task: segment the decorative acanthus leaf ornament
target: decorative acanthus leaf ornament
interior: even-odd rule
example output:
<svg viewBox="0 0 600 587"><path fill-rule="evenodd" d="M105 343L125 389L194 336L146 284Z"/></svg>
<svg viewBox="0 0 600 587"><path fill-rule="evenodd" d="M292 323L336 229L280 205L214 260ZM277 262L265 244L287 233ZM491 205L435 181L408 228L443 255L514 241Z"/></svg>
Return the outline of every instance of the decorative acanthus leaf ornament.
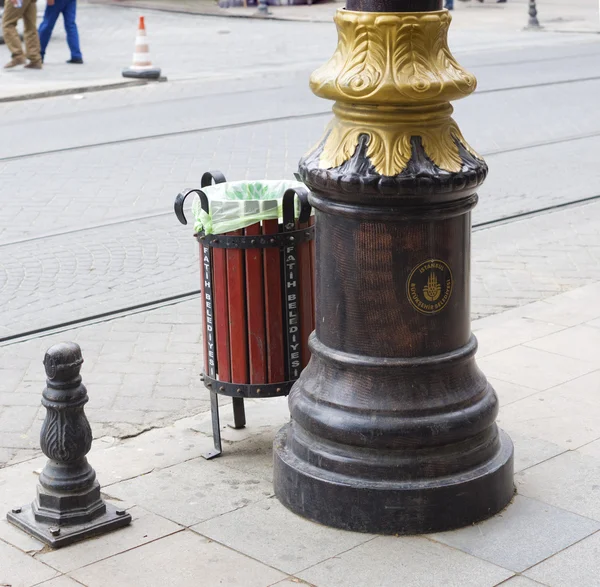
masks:
<svg viewBox="0 0 600 587"><path fill-rule="evenodd" d="M436 166L449 172L459 172L463 165L459 151L459 143L474 156L480 158L465 141L455 121L451 118L452 110L449 102L469 95L476 87L476 78L461 68L450 52L446 40L451 17L447 11L416 13L382 13L356 12L340 9L335 16L338 33L338 46L332 58L311 76L311 88L316 95L337 101L334 109L335 117L327 129L319 166L324 169L338 167L354 155L360 135L367 135L369 139L367 155L379 174L389 176L400 174L407 167L412 155L411 137L421 137L426 154Z"/></svg>

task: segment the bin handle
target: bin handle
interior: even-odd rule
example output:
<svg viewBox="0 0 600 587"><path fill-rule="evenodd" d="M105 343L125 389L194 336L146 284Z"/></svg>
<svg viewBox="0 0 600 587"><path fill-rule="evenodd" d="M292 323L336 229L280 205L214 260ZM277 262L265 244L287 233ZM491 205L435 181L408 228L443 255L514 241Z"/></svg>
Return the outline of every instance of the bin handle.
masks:
<svg viewBox="0 0 600 587"><path fill-rule="evenodd" d="M184 213L183 208L185 200L189 194L196 193L200 198L202 208L207 214L209 210L208 200L205 194L201 190L195 189L189 189L177 195L174 204L174 210L179 222L185 225L188 223ZM217 170L212 170L204 173L201 178L201 188L207 187L213 184L224 183L226 179L223 173Z"/></svg>
<svg viewBox="0 0 600 587"><path fill-rule="evenodd" d="M300 206L299 223L305 223L309 220L311 212L311 206L308 200L309 191L301 186L297 188L290 188L284 193L282 205L283 209L283 217L284 231L295 230L295 212L294 207L296 195L300 202Z"/></svg>
<svg viewBox="0 0 600 587"><path fill-rule="evenodd" d="M201 180L201 188L208 187L213 184L217 184L226 182L226 178L222 172L218 170L211 170L213 171L208 171L203 174Z"/></svg>
<svg viewBox="0 0 600 587"><path fill-rule="evenodd" d="M180 223L186 225L187 221L183 209L184 203L187 196L193 193L197 194L199 196L202 209L208 213L209 209L208 199L206 195L202 190L196 189L190 189L178 194L175 199L174 206L174 211Z"/></svg>

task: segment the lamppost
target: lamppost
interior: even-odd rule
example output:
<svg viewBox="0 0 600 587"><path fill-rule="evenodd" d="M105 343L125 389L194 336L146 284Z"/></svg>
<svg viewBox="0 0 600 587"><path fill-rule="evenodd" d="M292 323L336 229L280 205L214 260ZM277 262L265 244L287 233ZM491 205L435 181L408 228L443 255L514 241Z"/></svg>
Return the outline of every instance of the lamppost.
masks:
<svg viewBox="0 0 600 587"><path fill-rule="evenodd" d="M470 327L470 255L471 211L477 201L476 191L487 175L487 165L465 140L452 116L451 101L474 92L477 80L456 62L446 44L451 17L439 0L350 0L335 16L339 39L334 56L310 78L315 94L334 101L334 117L325 134L300 163L300 175L312 192L311 201L316 211L316 330L311 339L312 359L290 394L291 422L280 431L275 442L274 486L277 497L292 511L324 524L357 531L404 534L438 531L463 526L488 517L504 508L513 495L513 447L510 438L496 427L498 397L474 362L477 344Z"/></svg>
<svg viewBox="0 0 600 587"><path fill-rule="evenodd" d="M529 0L529 17L528 28L540 28L540 24L537 17L537 13L536 0Z"/></svg>

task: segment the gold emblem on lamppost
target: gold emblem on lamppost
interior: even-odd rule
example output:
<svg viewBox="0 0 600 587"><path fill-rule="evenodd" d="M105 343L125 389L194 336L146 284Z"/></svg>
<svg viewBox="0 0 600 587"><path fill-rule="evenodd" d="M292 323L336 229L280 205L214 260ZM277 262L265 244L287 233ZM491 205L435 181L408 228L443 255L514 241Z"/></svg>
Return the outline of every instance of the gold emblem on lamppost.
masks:
<svg viewBox="0 0 600 587"><path fill-rule="evenodd" d="M407 282L407 296L414 309L423 314L435 314L441 311L447 304L452 294L453 284L452 272L446 263L437 259L430 259L419 264L412 270Z"/></svg>

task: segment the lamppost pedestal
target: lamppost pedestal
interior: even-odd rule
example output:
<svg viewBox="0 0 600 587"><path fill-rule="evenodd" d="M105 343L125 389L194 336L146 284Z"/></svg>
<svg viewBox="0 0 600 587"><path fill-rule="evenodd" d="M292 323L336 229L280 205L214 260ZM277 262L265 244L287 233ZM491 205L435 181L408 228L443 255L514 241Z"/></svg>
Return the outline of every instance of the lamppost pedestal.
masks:
<svg viewBox="0 0 600 587"><path fill-rule="evenodd" d="M300 175L312 191L311 202L316 211L316 331L310 340L312 359L289 395L291 422L281 430L275 441L274 482L276 495L290 510L317 522L348 530L393 534L413 534L453 529L487 518L504 508L513 496L513 446L508 436L497 428L498 397L474 361L477 345L470 328L470 257L471 211L488 170L484 160L468 145L452 116L450 101L464 97L475 89L476 79L460 67L446 46L451 16L437 0L359 0L334 16L340 41L331 60L311 76L311 87L318 96L334 100L334 117L323 138L300 163Z"/></svg>

